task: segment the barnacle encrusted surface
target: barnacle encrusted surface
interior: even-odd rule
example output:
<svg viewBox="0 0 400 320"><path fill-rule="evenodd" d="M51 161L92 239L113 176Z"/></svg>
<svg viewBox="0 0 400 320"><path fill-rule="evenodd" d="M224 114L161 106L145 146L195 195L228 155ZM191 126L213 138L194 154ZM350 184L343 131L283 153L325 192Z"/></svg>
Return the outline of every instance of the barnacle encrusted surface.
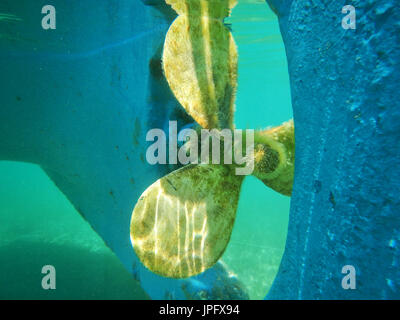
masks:
<svg viewBox="0 0 400 320"><path fill-rule="evenodd" d="M262 142L263 140L265 145L270 145L275 150L279 152L279 164L275 171L271 173L265 173L256 170L262 170L263 163L271 161L271 157L269 154L259 162L255 159L255 170L254 175L261 179L267 186L282 194L289 196L291 195L293 183L294 173L295 150L294 127L293 119L277 127L257 132L256 134L255 141ZM275 143L271 142L272 139Z"/></svg>

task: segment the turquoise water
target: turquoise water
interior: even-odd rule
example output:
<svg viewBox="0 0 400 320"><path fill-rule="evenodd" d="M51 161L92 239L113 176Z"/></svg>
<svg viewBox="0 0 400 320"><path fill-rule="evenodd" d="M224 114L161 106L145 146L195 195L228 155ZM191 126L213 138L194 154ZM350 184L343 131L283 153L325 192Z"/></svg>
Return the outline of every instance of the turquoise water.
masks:
<svg viewBox="0 0 400 320"><path fill-rule="evenodd" d="M0 299L10 298L99 299L140 299L147 297L114 255L46 175L39 166L23 163L0 161L0 291ZM240 128L263 128L281 123L291 118L291 104L286 59L277 19L264 1L241 1L227 21L232 24L232 29L239 51L239 82L235 118L236 126ZM255 178L247 176L242 189L234 230L228 248L223 257L228 266L248 287L251 299L259 299L264 297L276 274L283 251L286 237L290 199L271 190ZM57 268L57 290L43 291L40 286L42 261L48 261Z"/></svg>
<svg viewBox="0 0 400 320"><path fill-rule="evenodd" d="M278 125L292 117L290 90L285 51L279 28L277 17L269 8L265 1L239 1L238 5L233 11L228 21L232 24L233 35L238 46L239 56L239 72L235 119L235 123L238 128L251 128L258 129ZM236 220L230 244L223 258L243 282L247 284L252 299L263 299L277 272L285 244L290 204L290 198L274 192L253 176L248 176L245 180L242 188Z"/></svg>
<svg viewBox="0 0 400 320"><path fill-rule="evenodd" d="M115 255L106 247L101 239L91 228L42 170L39 166L31 164L1 161L0 166L0 236L0 299L141 299L147 298L146 294L142 291L138 284L124 268ZM41 286L42 275L40 270L45 262L55 266L57 273L56 290L43 290Z"/></svg>

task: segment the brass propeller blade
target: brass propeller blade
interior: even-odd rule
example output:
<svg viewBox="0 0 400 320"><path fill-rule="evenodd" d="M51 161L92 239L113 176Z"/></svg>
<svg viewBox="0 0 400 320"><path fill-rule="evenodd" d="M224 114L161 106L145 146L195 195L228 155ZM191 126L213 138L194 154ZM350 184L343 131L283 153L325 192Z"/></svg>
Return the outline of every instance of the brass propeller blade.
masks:
<svg viewBox="0 0 400 320"><path fill-rule="evenodd" d="M165 40L163 55L163 67L166 78L172 91L180 103L199 125L206 129L221 129L233 127L233 120L235 93L237 84L237 49L231 33L223 23L223 18L229 15L230 9L235 5L237 1L227 0L166 0L180 14L175 20L170 27Z"/></svg>
<svg viewBox="0 0 400 320"><path fill-rule="evenodd" d="M221 165L188 165L169 174L153 183L140 197L133 211L131 222L131 241L135 251L144 265L153 272L163 276L175 278L186 278L200 273L214 265L223 253L229 241L234 223L241 185L243 180L243 176L236 176L232 167Z"/></svg>

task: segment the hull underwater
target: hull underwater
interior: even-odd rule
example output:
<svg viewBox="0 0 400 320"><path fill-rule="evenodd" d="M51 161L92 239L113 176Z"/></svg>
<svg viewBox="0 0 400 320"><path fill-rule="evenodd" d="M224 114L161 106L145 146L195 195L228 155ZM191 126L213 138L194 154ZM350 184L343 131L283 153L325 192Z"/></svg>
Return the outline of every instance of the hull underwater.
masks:
<svg viewBox="0 0 400 320"><path fill-rule="evenodd" d="M399 27L400 10L394 1L388 0L357 3L357 25L355 30L341 28L343 2L313 1L312 8L307 1L269 1L278 15L287 53L294 113L296 149L295 174L286 247L279 271L267 298L272 299L400 299L400 273L399 268L400 194L400 150L398 142L400 135L400 107L396 94L399 90L400 77L398 66L400 62ZM342 280L348 272L346 265L354 266L356 277L356 290L345 290L342 286ZM337 23L332 23L332 17L338 17Z"/></svg>

